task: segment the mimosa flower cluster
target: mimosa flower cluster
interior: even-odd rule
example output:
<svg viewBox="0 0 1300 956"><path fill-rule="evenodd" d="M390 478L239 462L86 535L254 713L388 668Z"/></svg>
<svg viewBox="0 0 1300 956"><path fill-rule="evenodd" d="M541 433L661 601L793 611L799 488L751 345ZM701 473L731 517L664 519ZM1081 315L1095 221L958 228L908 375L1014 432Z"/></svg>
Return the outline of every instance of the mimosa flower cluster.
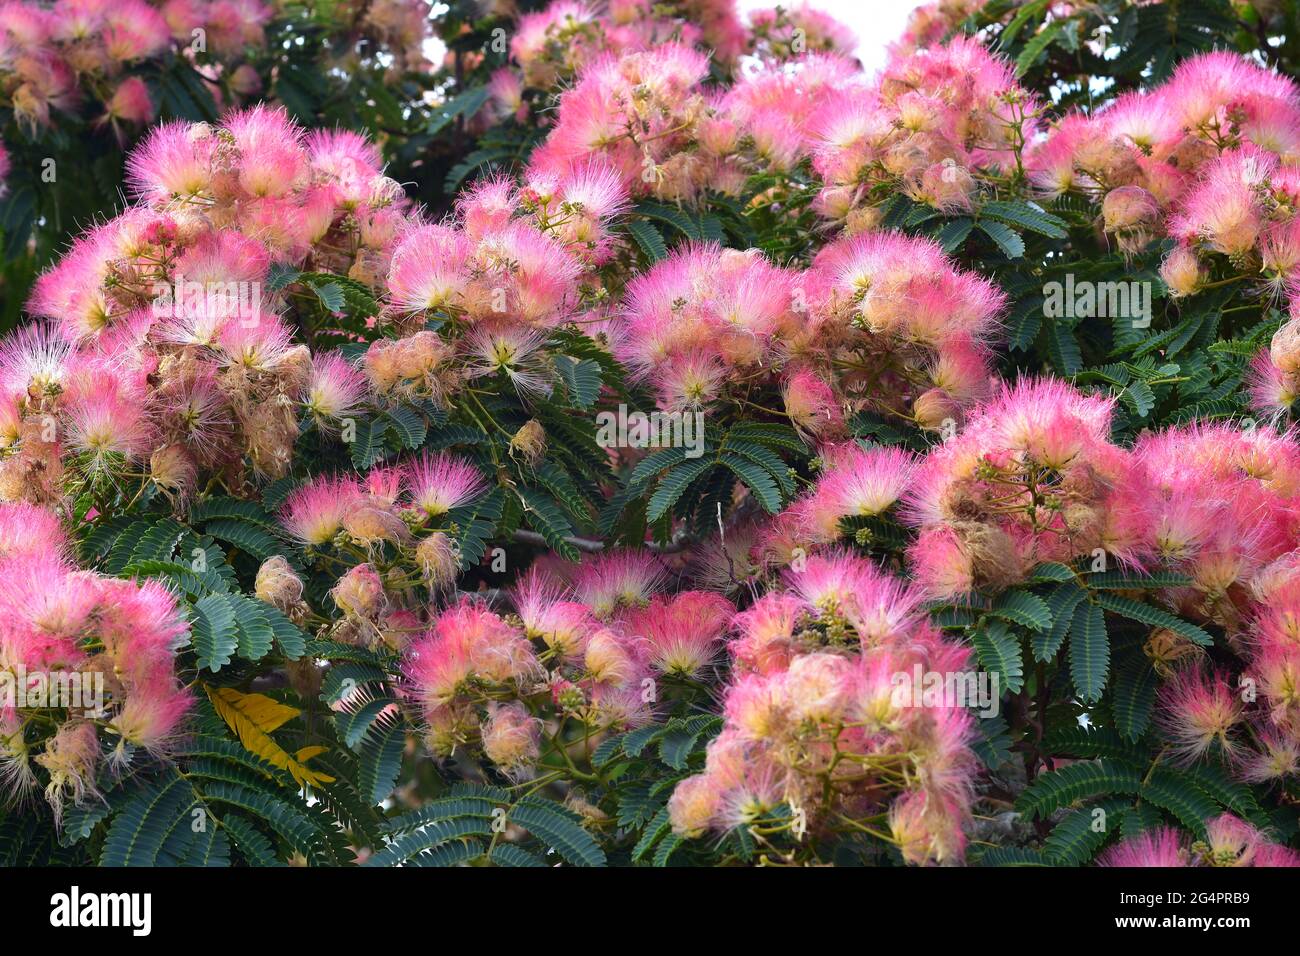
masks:
<svg viewBox="0 0 1300 956"><path fill-rule="evenodd" d="M410 224L397 239L384 285L387 315L399 337L373 342L361 363L373 392L383 401L426 398L441 406L466 382L499 380L521 396L550 395L558 378L546 350L548 331L580 319L590 331L608 324L594 310L606 291L595 271L623 246L610 227L628 207L628 196L616 172L598 159L556 176L534 172L521 186L504 179L482 180L461 197L451 218L439 224ZM441 334L425 328L430 318L451 320Z"/></svg>
<svg viewBox="0 0 1300 956"><path fill-rule="evenodd" d="M1162 827L1122 841L1105 853L1100 865L1116 867L1300 867L1300 855L1286 847L1268 840L1257 828L1235 816L1226 813L1207 822L1205 839L1189 841L1176 829Z"/></svg>
<svg viewBox="0 0 1300 956"><path fill-rule="evenodd" d="M1276 422L1286 419L1300 394L1300 291L1291 295L1287 319L1273 336L1268 348L1260 350L1253 360L1248 381L1253 407L1270 420Z"/></svg>
<svg viewBox="0 0 1300 956"><path fill-rule="evenodd" d="M856 233L879 224L879 203L899 189L915 201L947 213L970 211L982 182L995 183L1015 177L1022 170L1026 148L1039 135L1041 104L1016 82L1011 66L974 39L959 37L941 45L894 58L872 85L842 85L809 122L814 169L824 184L815 205L822 215Z"/></svg>
<svg viewBox="0 0 1300 956"><path fill-rule="evenodd" d="M107 764L115 772L126 772L137 749L161 756L177 738L193 697L177 680L173 665L177 648L188 641L189 627L172 594L157 581L132 582L81 570L71 560L72 547L55 513L29 504L0 504L0 572L7 584L0 595L0 667L10 691L0 701L0 778L11 797L24 794L37 783L34 767L42 768L46 779L44 795L58 815L67 804L81 805L97 796L97 777ZM69 700L51 699L59 687L82 689ZM38 680L42 699L31 700L38 687Z"/></svg>
<svg viewBox="0 0 1300 956"><path fill-rule="evenodd" d="M432 615L431 627L407 647L405 672L411 699L422 717L430 750L445 758L465 748L480 752L503 773L516 777L532 775L540 758L563 749L588 760L601 734L636 727L650 721L669 690L704 679L719 660L726 628L735 613L734 605L717 594L696 590L668 591L669 576L656 556L643 552L609 552L555 575L539 567L525 574L509 595L514 612L503 616L469 596ZM582 729L576 745L559 734L568 720Z"/></svg>
<svg viewBox="0 0 1300 956"><path fill-rule="evenodd" d="M1030 152L1029 169L1032 181L1047 197L1077 190L1100 201L1102 226L1120 250L1135 253L1166 234L1180 242L1166 259L1161 273L1173 296L1193 295L1210 281L1213 261L1226 259L1232 271L1278 290L1288 285L1294 268L1296 164L1300 157L1300 90L1292 80L1232 52L1207 53L1184 61L1165 84L1121 96L1094 114L1070 113Z"/></svg>
<svg viewBox="0 0 1300 956"><path fill-rule="evenodd" d="M51 5L9 0L0 7L0 94L19 122L33 131L57 122L59 113L76 113L92 102L95 122L123 131L150 123L157 113L145 80L131 71L139 63L199 44L196 48L224 59L235 59L248 47L261 47L265 41L263 29L272 16L272 7L255 0L169 0L160 4L138 0L59 0ZM209 76L208 84L220 103L222 89L214 81L229 78L233 90L251 94L260 88L260 80L251 65L237 66L232 77Z"/></svg>
<svg viewBox="0 0 1300 956"><path fill-rule="evenodd" d="M1066 116L1027 78L1056 68L1060 46L1018 67L965 25L978 3L948 0L923 8L876 78L861 71L851 31L805 4L739 16L730 0L559 2L519 17L506 66L487 81L496 106L455 121L456 150L498 121L508 147L436 215L414 205L362 133L304 129L268 105L152 127L127 160L128 209L86 229L36 284L29 323L0 346L0 672L103 674L103 708L0 706L2 775L20 791L39 781L57 814L180 737L193 699L176 675L205 575L126 581L75 565L74 540L130 521L180 523L228 543L216 604L254 594L307 635L302 660L239 655L253 688L276 667L270 696L330 703L319 743L288 749L296 724L275 724L285 755L349 749L327 782L375 756L370 716L404 764L357 794L385 810L454 776L577 808L592 841L635 859L817 864L851 851L866 861L945 865L993 859L987 808L1009 798L1049 829L1063 824L1051 787L1082 760L1151 764L1121 836L1089 839L1107 865L1294 865L1297 856L1264 821L1300 778L1300 441L1282 422L1300 389L1299 87L1249 58L1221 51L1186 58L1163 83ZM116 7L66 0L54 8L0 5L0 90L25 124L43 127L93 97L128 89L114 123L152 121L128 102L135 69L245 0ZM1023 308L1060 266L1156 269L1172 299L1162 324L1213 306L1216 326L1178 343L1093 320L1051 328ZM425 34L424 0L344 5L359 42L336 66L386 44L405 74ZM620 415L667 412L701 422L700 447L605 448L595 432L616 406ZM1255 795L1195 825L1146 796L1172 781L1213 778ZM994 683L988 712L960 695L910 696L921 675ZM1232 405L1246 359L1272 333L1246 381L1267 422L1241 419ZM1013 851L1052 860L1060 842L1021 826ZM546 837L521 824L485 843L484 855ZM451 59L483 82L485 53L458 49ZM1040 13L1045 24L1094 13L1064 2ZM250 0L242 29L259 30L269 12ZM1127 710L1112 695L1136 673L1141 682ZM514 15L505 5L462 34Z"/></svg>
<svg viewBox="0 0 1300 956"><path fill-rule="evenodd" d="M487 489L487 478L467 460L445 453L426 453L406 461L373 469L361 481L343 476L319 476L294 491L282 508L281 520L290 537L317 553L350 546L355 557L378 558L384 545L392 546L397 555L389 559L395 567L405 561L414 574L412 585L422 580L436 591L452 584L460 567L450 538L440 531L428 532L455 509L470 502ZM391 606L371 586L380 580L373 565L364 564L350 570L333 594L336 603L346 612L350 643L375 643L384 633L381 619ZM389 642L399 648L402 642L399 637Z"/></svg>
<svg viewBox="0 0 1300 956"><path fill-rule="evenodd" d="M908 491L905 516L920 532L909 553L916 580L934 596L957 596L982 587L996 592L1024 580L1032 566L1045 561L1069 562L1100 549L1127 566L1141 565L1149 553L1139 466L1131 454L1110 442L1111 401L1083 394L1059 381L1047 379L1007 386L992 400L978 408L959 435L934 449L920 465Z"/></svg>
<svg viewBox="0 0 1300 956"><path fill-rule="evenodd" d="M816 480L782 512L765 525L752 555L755 566L786 567L802 556L838 545L855 522L883 517L900 502L913 482L917 465L917 457L901 448L865 447L855 441L837 444L827 443L820 448L821 471Z"/></svg>
<svg viewBox="0 0 1300 956"><path fill-rule="evenodd" d="M787 417L802 431L823 440L843 436L845 419L862 409L912 419L931 431L961 421L962 409L988 394L991 372L989 344L1005 299L991 282L956 268L932 241L884 232L841 240L824 248L806 271L777 268L756 250L739 251L689 246L630 281L621 319L612 329L616 355L638 376L654 375L661 407L671 410L708 407L725 395L742 406L765 388L779 389Z"/></svg>
<svg viewBox="0 0 1300 956"><path fill-rule="evenodd" d="M749 173L762 168L786 170L807 154L808 121L814 107L827 100L834 84L856 83L863 78L855 62L847 58L855 39L841 24L806 6L754 12L749 34L736 19L730 3L716 3L716 15L695 25L649 16L630 18L638 4L615 4L605 17L578 3L563 2L522 18L510 52L523 71L523 81L506 69L492 79L500 112L524 116L523 87L556 90L563 78L573 76L574 84L560 96L552 134L531 159L535 169L557 175L590 154L601 155L620 173L631 195L691 202L706 188L737 195ZM725 69L742 50L753 54L762 68L723 92L706 88L710 57ZM655 5L654 14L666 13L665 5Z"/></svg>
<svg viewBox="0 0 1300 956"><path fill-rule="evenodd" d="M665 16L670 5L644 3L633 0L611 3L603 15L588 3L561 0L550 4L543 10L521 15L511 40L510 55L523 75L517 76L507 68L501 75L514 77L514 82L539 91L555 91L587 65L605 54L622 55L647 50L661 43L675 41L694 46L705 46L702 27L678 17ZM719 2L720 25L734 36L738 27L727 4Z"/></svg>
<svg viewBox="0 0 1300 956"><path fill-rule="evenodd" d="M954 674L971 668L969 650L942 637L920 613L921 594L863 559L833 551L786 572L782 583L732 619L729 646L734 674L723 699L724 730L710 743L705 771L678 784L669 805L675 831L691 837L742 826L760 834L792 828L815 835L878 821L907 863L950 863L962 860L975 760L969 747L974 723L963 705L927 704L900 696L898 675L910 675L914 669ZM784 804L792 817L783 822L775 812Z"/></svg>
<svg viewBox="0 0 1300 956"><path fill-rule="evenodd" d="M609 230L611 220L627 209L627 195L613 170L596 160L555 176L534 174L520 187L504 179L486 180L475 185L458 200L455 217L444 223L407 230L396 248L387 278L388 299L396 313L425 315L438 311L469 324L489 322L551 329L574 317L583 303L582 285L595 285L588 270L609 258L615 241Z"/></svg>
<svg viewBox="0 0 1300 956"><path fill-rule="evenodd" d="M283 298L270 289L272 265L348 273L359 281L384 276L398 231L409 217L400 187L383 177L377 153L361 136L343 131L305 134L280 111L259 107L232 115L219 127L177 122L159 127L130 155L130 175L139 203L78 239L60 262L39 279L29 308L50 322L31 325L7 341L0 352L4 461L0 463L0 494L11 500L56 502L66 489L62 482L109 484L141 466L162 489L183 498L214 475L238 492L247 462L255 473L276 477L286 471L304 407L325 426L350 413L366 383L348 364L295 345Z"/></svg>
<svg viewBox="0 0 1300 956"><path fill-rule="evenodd" d="M581 71L573 87L560 97L554 127L546 140L532 155L531 168L538 173L562 176L596 156L616 170L625 189L632 195L690 202L710 181L713 169L696 147L695 128L704 115L705 102L700 85L710 69L707 55L677 42L620 57L604 56Z"/></svg>

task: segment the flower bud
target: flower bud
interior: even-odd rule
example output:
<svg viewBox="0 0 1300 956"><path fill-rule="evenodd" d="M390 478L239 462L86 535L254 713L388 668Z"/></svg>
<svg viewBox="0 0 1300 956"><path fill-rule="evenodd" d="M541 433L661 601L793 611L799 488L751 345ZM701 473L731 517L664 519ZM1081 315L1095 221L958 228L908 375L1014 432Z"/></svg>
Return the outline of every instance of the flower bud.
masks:
<svg viewBox="0 0 1300 956"><path fill-rule="evenodd" d="M258 599L286 613L302 600L304 585L302 580L293 570L283 556L275 555L263 562L257 573L255 581L255 594Z"/></svg>

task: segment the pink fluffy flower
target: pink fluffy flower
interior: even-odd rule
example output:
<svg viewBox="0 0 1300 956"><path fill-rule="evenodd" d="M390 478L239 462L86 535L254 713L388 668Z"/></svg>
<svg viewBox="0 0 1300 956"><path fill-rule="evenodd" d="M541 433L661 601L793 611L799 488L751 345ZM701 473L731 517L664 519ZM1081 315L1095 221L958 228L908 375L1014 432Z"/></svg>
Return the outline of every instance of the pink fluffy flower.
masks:
<svg viewBox="0 0 1300 956"><path fill-rule="evenodd" d="M654 598L646 607L633 610L624 620L626 631L648 642L650 659L655 669L664 674L689 678L694 677L716 657L722 643L724 629L735 612L730 602L718 595L705 592L685 591L668 598Z"/></svg>
<svg viewBox="0 0 1300 956"><path fill-rule="evenodd" d="M797 501L792 507L810 540L817 543L831 543L840 536L843 519L876 517L883 514L899 501L908 487L915 467L913 456L903 449L882 447L864 448L855 443L842 446L829 446L822 451L823 472L809 494Z"/></svg>
<svg viewBox="0 0 1300 956"><path fill-rule="evenodd" d="M107 114L111 119L138 124L147 124L154 118L155 112L148 89L143 80L138 77L129 77L121 82L116 88L106 106Z"/></svg>
<svg viewBox="0 0 1300 956"><path fill-rule="evenodd" d="M470 246L463 234L448 227L429 225L412 230L402 241L394 253L388 277L388 287L394 304L405 310L418 311L461 306L461 297L468 279L465 268Z"/></svg>
<svg viewBox="0 0 1300 956"><path fill-rule="evenodd" d="M135 193L148 200L165 202L175 198L187 198L199 195L209 187L212 175L211 152L215 145L203 130L183 121L175 121L154 127L127 159L127 178Z"/></svg>
<svg viewBox="0 0 1300 956"><path fill-rule="evenodd" d="M413 698L424 708L426 715L450 703L467 689L472 677L489 683L502 684L520 681L536 672L537 664L531 647L523 635L498 616L467 598L440 614L427 634L412 644L407 653L405 672Z"/></svg>
<svg viewBox="0 0 1300 956"><path fill-rule="evenodd" d="M935 594L953 595L966 581L998 590L1021 579L1026 570L1041 561L1067 561L1101 548L1122 563L1141 564L1149 555L1149 497L1144 491L1146 476L1131 454L1110 442L1111 400L1083 394L1062 382L1046 379L1005 386L996 398L977 407L958 436L937 447L918 467L903 515L922 532L910 551L917 579ZM1059 496L1061 507L1044 503Z"/></svg>
<svg viewBox="0 0 1300 956"><path fill-rule="evenodd" d="M329 544L342 528L345 519L351 510L361 502L361 491L354 481L348 478L321 476L293 492L286 501L280 520L291 536L306 545L319 546Z"/></svg>
<svg viewBox="0 0 1300 956"><path fill-rule="evenodd" d="M407 473L407 485L412 506L430 517L437 517L473 499L487 488L488 481L479 470L465 460L449 454L425 452L422 456L412 462Z"/></svg>
<svg viewBox="0 0 1300 956"><path fill-rule="evenodd" d="M59 555L67 549L67 537L56 515L47 509L26 503L6 502L0 504L0 560L11 557L42 554Z"/></svg>
<svg viewBox="0 0 1300 956"><path fill-rule="evenodd" d="M241 187L254 197L280 196L292 189L307 172L308 162L301 129L293 124L284 110L260 105L228 117L225 126L239 151L238 177Z"/></svg>
<svg viewBox="0 0 1300 956"><path fill-rule="evenodd" d="M482 738L484 753L501 772L513 779L521 779L529 775L539 756L542 722L529 714L525 708L517 703L492 707L482 729Z"/></svg>
<svg viewBox="0 0 1300 956"><path fill-rule="evenodd" d="M621 550L602 553L587 560L578 571L574 584L574 591L579 601L591 609L592 613L602 619L608 618L620 609L642 607L649 603L652 596L664 586L666 575L664 569L654 555L644 551Z"/></svg>
<svg viewBox="0 0 1300 956"><path fill-rule="evenodd" d="M363 374L339 354L317 355L313 362L311 376L303 402L307 411L319 421L332 425L353 416L357 413L368 390L368 382Z"/></svg>
<svg viewBox="0 0 1300 956"><path fill-rule="evenodd" d="M816 614L831 620L839 619L849 624L857 633L865 646L894 638L916 624L922 595L898 578L881 572L871 561L854 556L846 551L808 557L802 568L790 567L785 573L790 588L801 597Z"/></svg>
<svg viewBox="0 0 1300 956"><path fill-rule="evenodd" d="M1160 689L1158 720L1179 759L1190 763L1211 752L1218 752L1230 758L1239 752L1237 736L1243 715L1240 694L1229 686L1229 678L1223 674L1206 674L1196 670L1187 670L1174 677Z"/></svg>
<svg viewBox="0 0 1300 956"><path fill-rule="evenodd" d="M1168 827L1159 827L1122 841L1105 852L1099 860L1100 865L1110 867L1184 867L1188 865L1187 851L1181 846L1179 831Z"/></svg>

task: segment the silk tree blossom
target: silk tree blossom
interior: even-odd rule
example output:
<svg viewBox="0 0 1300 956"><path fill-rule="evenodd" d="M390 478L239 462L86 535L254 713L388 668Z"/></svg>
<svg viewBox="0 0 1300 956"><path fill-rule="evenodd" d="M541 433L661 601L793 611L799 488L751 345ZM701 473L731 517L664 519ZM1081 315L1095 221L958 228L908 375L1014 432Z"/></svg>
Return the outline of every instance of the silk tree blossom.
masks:
<svg viewBox="0 0 1300 956"><path fill-rule="evenodd" d="M960 423L964 408L988 396L990 388L989 347L1007 300L989 280L956 268L933 241L883 231L841 240L824 247L814 259L810 272L795 284L807 296L809 319L795 340L785 339L785 348L803 350L814 367L821 367L824 381L833 382L840 402L856 408L882 408L915 418L922 428L946 431Z"/></svg>
<svg viewBox="0 0 1300 956"><path fill-rule="evenodd" d="M330 543L342 528L345 517L361 500L361 488L350 478L320 476L295 491L287 499L281 515L281 522L290 535L305 545L322 546Z"/></svg>
<svg viewBox="0 0 1300 956"><path fill-rule="evenodd" d="M788 175L812 154L818 143L818 125L833 103L847 106L855 96L867 97L867 78L854 61L843 55L812 52L781 62L767 62L763 67L744 76L722 96L710 103L709 118L700 125L699 136L705 151L718 164L717 191L732 192L728 187L739 172L742 183L745 172L760 169Z"/></svg>
<svg viewBox="0 0 1300 956"><path fill-rule="evenodd" d="M585 651L588 638L597 628L597 622L586 605L573 599L572 590L536 569L526 573L515 588L513 600L526 634L530 639L539 640L553 653L561 658L580 658Z"/></svg>
<svg viewBox="0 0 1300 956"><path fill-rule="evenodd" d="M655 377L661 407L668 409L703 408L720 397L724 387L771 379L771 367L782 359L778 350L784 330L792 330L799 324L792 287L795 276L772 265L755 250L742 252L709 246L688 246L630 282L624 301L624 317L616 352L638 378Z"/></svg>
<svg viewBox="0 0 1300 956"><path fill-rule="evenodd" d="M513 779L527 778L539 756L541 729L541 721L529 715L525 708L516 703L489 708L489 713L482 729L482 741L485 755L502 773Z"/></svg>
<svg viewBox="0 0 1300 956"><path fill-rule="evenodd" d="M193 41L192 29L206 26L205 4L183 11L174 3L165 8L140 0L109 3L66 0L50 5L11 0L0 15L0 49L15 51L0 59L0 82L10 94L19 124L35 129L55 124L63 113L76 113L90 99L96 124L111 123L120 140L154 118L155 108L142 78L125 72L147 61L158 61ZM255 0L245 0L243 14L250 19L269 17L270 9ZM262 43L260 30L249 42Z"/></svg>
<svg viewBox="0 0 1300 956"><path fill-rule="evenodd" d="M556 327L572 316L580 301L578 282L585 269L579 253L590 253L607 240L596 234L603 228L601 216L615 216L622 208L618 202L609 203L603 213L593 207L585 241L576 241L562 230L574 222L562 216L551 222L541 207L533 206L538 215L512 218L509 211L518 203L513 188L492 182L474 191L458 205L458 218L440 225L424 225L408 230L398 242L387 277L388 295L394 307L404 313L441 312L470 323L489 320L541 328Z"/></svg>
<svg viewBox="0 0 1300 956"><path fill-rule="evenodd" d="M650 661L655 670L664 674L689 678L697 676L716 656L721 647L724 628L735 612L734 606L721 596L704 592L685 591L668 598L653 598L645 607L633 609L623 620L623 627L630 633L647 642Z"/></svg>
<svg viewBox="0 0 1300 956"><path fill-rule="evenodd" d="M1091 115L1074 112L1061 119L1048 136L1029 150L1028 167L1032 182L1048 197L1076 191L1101 201L1105 226L1125 252L1136 253L1164 233L1180 240L1161 273L1175 296L1192 295L1204 286L1203 268L1216 256L1226 257L1232 266L1248 274L1262 272L1273 294L1290 286L1296 267L1291 234L1297 191L1296 163L1300 162L1300 89L1293 81L1235 53L1203 53L1181 62L1168 80L1149 89L1125 94Z"/></svg>
<svg viewBox="0 0 1300 956"><path fill-rule="evenodd" d="M1152 553L1145 476L1132 454L1110 442L1111 400L1083 394L1056 380L1031 380L1004 387L996 398L976 409L958 436L935 449L921 465L904 510L904 517L920 531L908 553L916 579L936 596L954 596L976 588L1002 589L1023 580L1030 568L1043 561L1069 561L1100 549L1125 565L1143 566Z"/></svg>
<svg viewBox="0 0 1300 956"><path fill-rule="evenodd" d="M679 783L668 805L674 831L687 838L761 822L770 828L781 825L773 811L783 802L793 810L784 826L825 826L840 815L886 813L893 838L908 863L952 862L962 859L970 800L970 717L957 707L896 707L892 675L915 664L957 669L968 665L969 651L947 643L917 615L913 593L880 588L888 578L866 561L845 556L790 578L797 591L771 591L733 620L737 633L730 646L744 672L734 675L723 702L725 728L709 745L704 771ZM913 784L862 789L862 779L899 772ZM857 640L844 643L845 623Z"/></svg>
<svg viewBox="0 0 1300 956"><path fill-rule="evenodd" d="M1172 742L1175 756L1189 763L1211 752L1231 758L1237 754L1239 746L1236 737L1243 718L1242 704L1239 695L1223 674L1205 674L1195 670L1186 670L1161 687L1159 718L1167 737Z"/></svg>
<svg viewBox="0 0 1300 956"><path fill-rule="evenodd" d="M1187 841L1178 830L1162 826L1120 841L1104 853L1100 860L1100 865L1115 867L1290 867L1300 865L1300 854L1268 839L1249 823L1227 812L1206 821L1206 840Z"/></svg>
<svg viewBox="0 0 1300 956"><path fill-rule="evenodd" d="M1247 379L1252 406L1267 415L1274 421L1282 421L1300 396L1300 292L1290 298L1288 320L1275 332L1268 348L1257 353L1251 363Z"/></svg>
<svg viewBox="0 0 1300 956"><path fill-rule="evenodd" d="M464 339L467 356L466 372L470 379L501 375L520 396L549 395L553 386L543 350L546 343L544 335L528 328L506 323L485 323L475 327Z"/></svg>
<svg viewBox="0 0 1300 956"><path fill-rule="evenodd" d="M579 570L574 583L574 591L579 601L590 608L593 614L599 618L606 619L623 609L644 607L665 584L666 572L653 554L637 551L609 551L586 561Z"/></svg>
<svg viewBox="0 0 1300 956"><path fill-rule="evenodd" d="M942 45L910 51L899 50L873 84L845 85L825 99L808 120L813 168L824 184L815 208L853 233L876 226L879 216L876 206L890 188L901 188L914 200L952 213L969 207L980 177L998 178L1015 169L1038 132L1040 107L1033 96L1016 82L1010 62L989 52L979 40L960 35Z"/></svg>
<svg viewBox="0 0 1300 956"><path fill-rule="evenodd" d="M901 499L910 482L915 466L912 456L904 450L888 448L863 448L855 443L842 446L829 446L822 451L823 472L809 492L792 504L789 511L795 524L810 545L824 545L834 543L843 534L845 520L873 518L883 515Z"/></svg>
<svg viewBox="0 0 1300 956"><path fill-rule="evenodd" d="M858 38L849 27L805 1L791 6L756 10L749 15L749 22L756 54L779 58L790 58L808 52L831 52L850 57L857 47Z"/></svg>
<svg viewBox="0 0 1300 956"><path fill-rule="evenodd" d="M1181 844L1179 831L1169 827L1159 827L1121 841L1107 851L1100 859L1100 865L1115 867L1181 867L1189 865L1187 851Z"/></svg>
<svg viewBox="0 0 1300 956"><path fill-rule="evenodd" d="M427 452L410 464L407 474L407 483L413 508L429 517L437 517L473 499L487 488L487 480L480 471L463 459L444 453L431 454Z"/></svg>
<svg viewBox="0 0 1300 956"><path fill-rule="evenodd" d="M76 672L84 676L100 675L101 700L84 711L56 702L54 710L30 713L10 699L0 704L0 759L5 763L3 778L12 791L21 792L37 783L36 767L44 772L45 796L58 816L68 804L80 806L97 793L97 773L106 765L120 773L136 760L137 750L161 756L171 750L193 698L177 679L174 668L176 651L189 629L173 595L160 582L119 580L77 569L68 559L62 532L47 518L38 518L32 506L0 504L0 571L9 583L0 599L0 666L10 672ZM29 553L34 533L44 537L45 549ZM57 729L48 736L51 722Z"/></svg>
<svg viewBox="0 0 1300 956"><path fill-rule="evenodd" d="M587 264L600 266L611 259L617 249L616 241L609 228L611 222L631 208L628 190L615 169L600 160L574 166L564 176L536 175L530 177L518 197L531 211L538 226L560 238L571 252ZM472 209L472 198L465 204Z"/></svg>
<svg viewBox="0 0 1300 956"><path fill-rule="evenodd" d="M380 338L370 345L362 361L362 367L373 391L380 397L392 401L427 399L442 408L461 383L462 371L452 366L453 348L434 331L423 330L399 339Z"/></svg>
<svg viewBox="0 0 1300 956"><path fill-rule="evenodd" d="M280 110L262 107L228 113L220 127L178 122L159 126L128 158L129 181L140 200L121 215L87 231L36 284L29 308L52 323L32 325L0 347L6 390L20 395L13 439L17 456L0 465L6 473L4 497L48 501L51 489L32 481L37 472L56 477L47 462L58 455L81 456L73 465L89 472L121 472L125 461L148 461L155 483L169 494L183 493L201 477L221 472L230 480L246 467L256 476L284 475L300 430L295 407L302 405L327 432L370 402L366 380L335 355L313 358L307 348L293 343L281 296L271 289L271 267L348 273L360 283L382 281L398 231L374 227L387 217L409 218L405 202L383 176L377 152L356 134L325 130L307 135Z"/></svg>
<svg viewBox="0 0 1300 956"><path fill-rule="evenodd" d="M1220 624L1235 634L1242 628L1251 603L1250 589L1256 576L1293 549L1293 532L1288 510L1300 487L1300 458L1292 438L1263 427L1253 430L1224 425L1192 425L1156 433L1139 442L1135 450L1151 491L1151 525L1154 548L1165 564L1193 578L1191 587L1171 591L1167 597L1180 612Z"/></svg>
<svg viewBox="0 0 1300 956"><path fill-rule="evenodd" d="M693 128L702 115L703 99L699 85L708 72L708 61L703 54L679 43L667 43L621 57L606 55L584 68L575 85L561 96L555 126L545 142L533 154L529 172L561 176L596 158L617 171L627 191L634 197L654 196L661 199L692 200L706 184L712 166L691 150Z"/></svg>
<svg viewBox="0 0 1300 956"><path fill-rule="evenodd" d="M364 376L340 355L334 354L315 357L304 403L305 408L320 424L330 427L357 414L367 391L367 383Z"/></svg>

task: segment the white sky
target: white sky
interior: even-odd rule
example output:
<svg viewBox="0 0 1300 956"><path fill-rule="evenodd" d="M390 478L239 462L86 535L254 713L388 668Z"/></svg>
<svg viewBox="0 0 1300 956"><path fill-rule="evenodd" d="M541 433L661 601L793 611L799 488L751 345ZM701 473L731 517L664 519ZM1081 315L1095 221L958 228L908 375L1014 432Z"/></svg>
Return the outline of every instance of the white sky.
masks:
<svg viewBox="0 0 1300 956"><path fill-rule="evenodd" d="M853 29L859 40L858 56L867 73L873 73L883 65L887 45L898 39L904 30L909 13L920 4L920 0L810 0L810 5L825 12ZM743 12L754 9L770 8L778 4L778 0L738 0L738 7ZM792 6L800 0L786 0L787 5Z"/></svg>

